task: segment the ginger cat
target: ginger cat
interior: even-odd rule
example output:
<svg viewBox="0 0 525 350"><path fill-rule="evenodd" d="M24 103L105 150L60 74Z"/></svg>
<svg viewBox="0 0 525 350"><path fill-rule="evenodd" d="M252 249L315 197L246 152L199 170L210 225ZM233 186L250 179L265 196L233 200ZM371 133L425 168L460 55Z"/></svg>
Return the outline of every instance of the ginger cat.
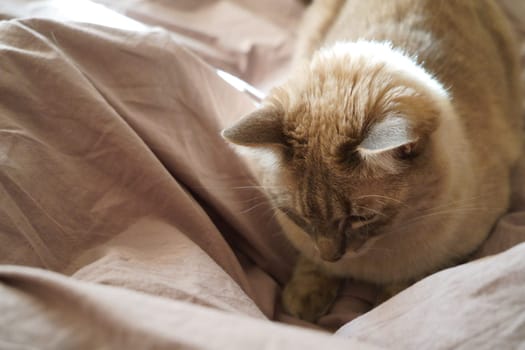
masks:
<svg viewBox="0 0 525 350"><path fill-rule="evenodd" d="M276 215L285 234L302 255L292 278L283 292L283 305L292 315L312 321L327 311L336 295L341 278L354 278L390 288L394 285L404 285L464 259L484 241L498 217L507 209L509 198L509 173L520 152L522 139L521 102L517 48L510 27L498 6L491 0L317 0L307 10L300 38L295 70L286 83L273 89L260 108L222 132L226 139L250 151L260 165L257 175L276 209Z"/></svg>

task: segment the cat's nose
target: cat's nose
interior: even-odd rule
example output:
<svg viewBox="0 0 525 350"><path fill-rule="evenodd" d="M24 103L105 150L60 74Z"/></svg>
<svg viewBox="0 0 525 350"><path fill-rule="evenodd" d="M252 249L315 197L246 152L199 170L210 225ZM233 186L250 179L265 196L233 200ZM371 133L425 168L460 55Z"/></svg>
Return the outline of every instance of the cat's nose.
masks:
<svg viewBox="0 0 525 350"><path fill-rule="evenodd" d="M335 262L341 259L344 254L345 248L344 240L343 242L340 237L331 237L321 236L317 238L317 246L319 250L321 259L328 262Z"/></svg>

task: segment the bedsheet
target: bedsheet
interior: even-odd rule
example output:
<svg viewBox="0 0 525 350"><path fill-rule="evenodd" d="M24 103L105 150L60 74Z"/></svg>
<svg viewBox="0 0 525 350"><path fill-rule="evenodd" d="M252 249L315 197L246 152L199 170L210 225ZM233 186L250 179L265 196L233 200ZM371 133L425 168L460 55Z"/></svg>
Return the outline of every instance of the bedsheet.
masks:
<svg viewBox="0 0 525 350"><path fill-rule="evenodd" d="M514 174L513 208L499 222L488 241L473 258L482 259L432 275L370 312L375 287L349 280L330 313L314 325L286 316L279 304L279 295L293 265L295 254L274 221L271 209L240 157L219 137L219 130L254 107L254 101L218 76L215 67L223 68L264 89L270 78L253 72L263 63L248 60L250 56L291 47L294 33L287 21L272 22L266 14L258 24L278 27L286 44L276 44L260 36L255 42L267 40L265 50L241 51L221 62L199 49L204 41L219 52L238 43L230 38L227 44L198 34L202 27L192 28L187 40L181 40L181 26L116 29L97 25L67 22L64 18L44 19L7 19L0 22L0 249L0 348L94 348L99 347L174 348L280 348L357 347L362 348L467 348L519 347L525 340L525 295L521 292L525 283L524 249L525 223L524 159ZM245 16L256 16L259 11L241 2L209 2L213 6L241 9ZM137 20L147 12L153 22L152 9L143 1L133 14ZM313 329L338 330L336 339ZM183 1L173 11L195 9ZM232 63L242 59L250 61L250 69ZM201 6L202 19L214 15ZM151 6L167 6L167 2L151 2ZM299 9L284 14L299 17ZM310 330L287 326L282 323L300 325ZM116 9L129 13L129 6ZM271 79L282 79L281 72Z"/></svg>

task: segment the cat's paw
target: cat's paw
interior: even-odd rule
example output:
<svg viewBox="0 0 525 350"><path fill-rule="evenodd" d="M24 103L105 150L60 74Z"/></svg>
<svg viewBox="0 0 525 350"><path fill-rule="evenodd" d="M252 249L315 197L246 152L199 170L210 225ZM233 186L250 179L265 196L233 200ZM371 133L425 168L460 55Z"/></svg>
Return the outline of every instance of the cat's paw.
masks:
<svg viewBox="0 0 525 350"><path fill-rule="evenodd" d="M338 280L324 279L324 281L316 281L316 283L305 283L305 281L291 280L286 286L282 295L282 303L286 311L291 315L310 322L314 322L320 317L328 312L338 294L339 284Z"/></svg>
<svg viewBox="0 0 525 350"><path fill-rule="evenodd" d="M407 282L401 282L385 285L381 288L379 293L376 298L375 302L375 306L377 306L388 300L402 291L410 286L413 282Z"/></svg>

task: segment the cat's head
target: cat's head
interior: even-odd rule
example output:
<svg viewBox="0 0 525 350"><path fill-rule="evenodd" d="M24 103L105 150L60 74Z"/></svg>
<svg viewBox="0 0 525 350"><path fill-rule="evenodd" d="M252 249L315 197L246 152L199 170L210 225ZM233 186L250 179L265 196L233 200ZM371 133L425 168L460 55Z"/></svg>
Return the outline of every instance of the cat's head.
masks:
<svg viewBox="0 0 525 350"><path fill-rule="evenodd" d="M283 85L274 89L261 107L224 131L223 136L231 142L253 151L254 156L259 157L263 166L261 181L277 210L277 216L285 232L293 243L307 255L313 255L325 261L336 261L346 254L358 254L368 243L388 230L394 220L409 217L419 201L427 201L438 195L446 166L442 161L435 139L435 134L450 108L449 99L442 86L411 59L383 43L358 42L337 44L316 53L311 62L300 69Z"/></svg>

